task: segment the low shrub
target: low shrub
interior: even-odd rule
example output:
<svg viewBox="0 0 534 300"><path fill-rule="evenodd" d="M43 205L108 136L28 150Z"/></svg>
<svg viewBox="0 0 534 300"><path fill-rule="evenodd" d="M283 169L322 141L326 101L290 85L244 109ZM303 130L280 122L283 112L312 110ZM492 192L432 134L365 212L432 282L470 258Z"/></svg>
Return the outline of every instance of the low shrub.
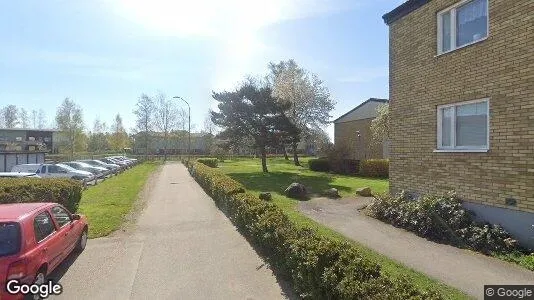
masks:
<svg viewBox="0 0 534 300"><path fill-rule="evenodd" d="M200 163L189 161L188 166L189 171L201 186L216 200L238 193L242 193L245 192L243 185L215 169Z"/></svg>
<svg viewBox="0 0 534 300"><path fill-rule="evenodd" d="M217 168L218 166L218 159L216 158L200 158L197 160L198 162L213 168Z"/></svg>
<svg viewBox="0 0 534 300"><path fill-rule="evenodd" d="M72 212L76 212L81 198L83 186L80 182L68 179L21 178L4 178L0 180L0 204L15 203L44 202L53 202L61 204Z"/></svg>
<svg viewBox="0 0 534 300"><path fill-rule="evenodd" d="M487 254L498 253L506 253L519 250L518 243L499 225L476 222L474 218L474 213L463 208L461 201L452 193L445 196L435 196L427 195L418 200L410 200L404 193L394 197L385 195L376 197L375 201L367 207L369 215L392 225L406 229L431 240L460 247L467 248Z"/></svg>
<svg viewBox="0 0 534 300"><path fill-rule="evenodd" d="M372 177L378 177L385 178L389 177L389 160L385 159L371 159L367 160L363 160L360 164L359 169L359 173L361 176Z"/></svg>
<svg viewBox="0 0 534 300"><path fill-rule="evenodd" d="M444 299L437 292L418 289L411 281L391 279L383 273L380 266L362 257L357 248L348 243L333 240L323 236L310 229L299 227L293 223L283 211L274 204L260 200L257 196L246 192L241 184L216 170L197 162L189 163L189 172L214 200L220 209L224 211L233 223L260 251L277 271L288 278L301 298L312 299Z"/></svg>
<svg viewBox="0 0 534 300"><path fill-rule="evenodd" d="M327 158L319 158L317 159L311 159L308 161L309 169L313 171L323 172L327 172L330 171L330 164Z"/></svg>
<svg viewBox="0 0 534 300"><path fill-rule="evenodd" d="M327 158L320 158L316 159L310 159L308 162L310 170L320 172L327 172L331 171L338 174L353 175L358 173L359 165L359 160L349 159L345 159L331 160Z"/></svg>
<svg viewBox="0 0 534 300"><path fill-rule="evenodd" d="M331 170L336 173L338 174L349 175L354 175L358 174L359 170L360 161L359 160L351 159L343 159L339 160L333 161L329 164L331 164Z"/></svg>
<svg viewBox="0 0 534 300"><path fill-rule="evenodd" d="M359 165L359 160L351 159L346 159L352 155L351 150L345 145L341 144L334 147L327 153L327 157L331 171L335 173L349 175L354 175L358 173Z"/></svg>

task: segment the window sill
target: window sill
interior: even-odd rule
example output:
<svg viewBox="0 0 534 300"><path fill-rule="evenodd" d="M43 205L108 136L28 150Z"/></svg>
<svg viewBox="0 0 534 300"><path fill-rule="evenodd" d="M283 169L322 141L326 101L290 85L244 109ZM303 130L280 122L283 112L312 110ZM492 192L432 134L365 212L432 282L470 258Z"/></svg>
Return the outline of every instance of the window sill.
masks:
<svg viewBox="0 0 534 300"><path fill-rule="evenodd" d="M440 53L434 56L436 58L456 51L473 45L480 43L488 39L489 35L485 37L478 40L464 45L456 48L454 49L449 50L445 52Z"/></svg>
<svg viewBox="0 0 534 300"><path fill-rule="evenodd" d="M437 153L486 153L490 150L488 149L436 149L432 152Z"/></svg>

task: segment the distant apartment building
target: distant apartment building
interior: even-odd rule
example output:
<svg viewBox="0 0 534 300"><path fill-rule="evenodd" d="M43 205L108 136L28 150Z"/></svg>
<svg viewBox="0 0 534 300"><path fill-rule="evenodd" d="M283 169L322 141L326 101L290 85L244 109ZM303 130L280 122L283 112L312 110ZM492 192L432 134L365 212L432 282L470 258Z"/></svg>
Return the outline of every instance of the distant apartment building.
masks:
<svg viewBox="0 0 534 300"><path fill-rule="evenodd" d="M345 114L334 120L334 144L338 147L343 148L350 154L347 158L359 160L387 158L389 152L388 141L378 142L373 142L371 131L371 121L377 117L377 108L381 105L388 104L388 99L370 98Z"/></svg>
<svg viewBox="0 0 534 300"><path fill-rule="evenodd" d="M56 145L57 141L57 130L49 129L40 129L18 128L0 128L0 151L40 151L53 152L57 149Z"/></svg>
<svg viewBox="0 0 534 300"><path fill-rule="evenodd" d="M165 148L167 149L167 154L184 154L188 153L189 141L189 137L187 132L183 132L173 132L168 134L167 141L167 146L165 147L165 137L164 133L158 132L151 132L148 136L148 150L149 154L165 154ZM208 154L210 149L210 144L214 139L212 135L205 133L191 133L191 154ZM137 154L145 154L146 150L146 137L144 133L138 133L133 136L134 140L133 148L133 152Z"/></svg>
<svg viewBox="0 0 534 300"><path fill-rule="evenodd" d="M0 172L10 172L12 167L18 164L35 163L44 163L46 153L57 152L56 142L57 138L57 131L50 129L0 128Z"/></svg>

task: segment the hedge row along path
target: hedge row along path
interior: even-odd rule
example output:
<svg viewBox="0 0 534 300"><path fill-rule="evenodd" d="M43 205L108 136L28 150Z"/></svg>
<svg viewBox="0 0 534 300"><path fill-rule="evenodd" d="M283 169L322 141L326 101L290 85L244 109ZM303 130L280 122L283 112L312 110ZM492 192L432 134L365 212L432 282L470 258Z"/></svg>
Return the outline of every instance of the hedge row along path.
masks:
<svg viewBox="0 0 534 300"><path fill-rule="evenodd" d="M109 237L89 240L86 250L74 261L67 262L66 266L56 276L66 272L59 281L63 286L64 293L58 299L283 299L287 298L277 280L245 239L236 230L232 224L191 177L183 165L174 163L165 165L147 192L146 207L131 231Z"/></svg>
<svg viewBox="0 0 534 300"><path fill-rule="evenodd" d="M412 233L395 227L372 218L359 211L369 200L364 198L354 199L332 200L323 198L299 203L299 210L307 216L356 241L413 269L419 271L444 283L460 290L476 298L484 299L484 285L499 284L534 284L534 272L503 261L474 252L457 248L452 246L435 243L419 237Z"/></svg>

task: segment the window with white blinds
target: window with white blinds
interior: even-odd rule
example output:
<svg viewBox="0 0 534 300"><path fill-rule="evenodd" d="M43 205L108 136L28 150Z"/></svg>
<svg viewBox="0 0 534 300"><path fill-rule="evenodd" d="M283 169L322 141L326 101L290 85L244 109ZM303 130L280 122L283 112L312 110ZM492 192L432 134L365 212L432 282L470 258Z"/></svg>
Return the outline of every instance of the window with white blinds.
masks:
<svg viewBox="0 0 534 300"><path fill-rule="evenodd" d="M438 106L437 111L438 124L437 129L437 144L438 150L487 150L489 147L489 100L487 99L478 100L465 102L449 105Z"/></svg>
<svg viewBox="0 0 534 300"><path fill-rule="evenodd" d="M463 0L453 6L438 13L437 17L438 37L438 54L444 53L475 43L484 39L488 36L489 25L488 10L488 0Z"/></svg>

